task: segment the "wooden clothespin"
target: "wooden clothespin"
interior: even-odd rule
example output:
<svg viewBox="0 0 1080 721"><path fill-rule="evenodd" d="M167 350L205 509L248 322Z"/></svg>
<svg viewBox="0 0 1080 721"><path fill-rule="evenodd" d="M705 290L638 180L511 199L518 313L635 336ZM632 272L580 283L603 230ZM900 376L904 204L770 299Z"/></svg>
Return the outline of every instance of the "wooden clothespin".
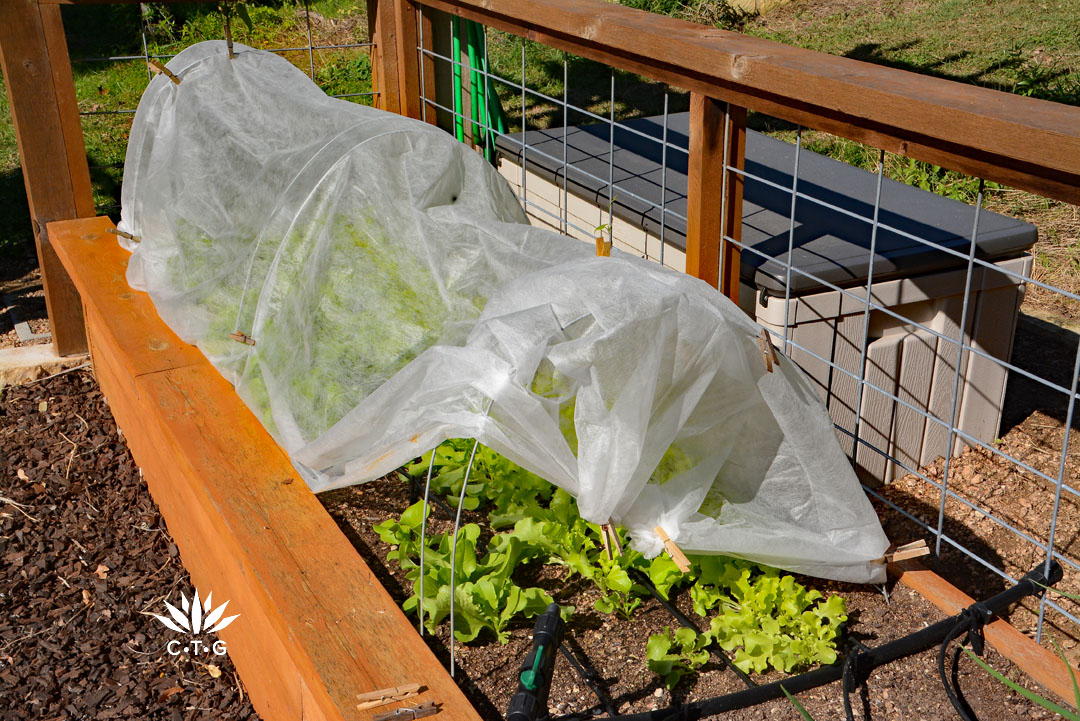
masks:
<svg viewBox="0 0 1080 721"><path fill-rule="evenodd" d="M622 555L623 551L617 532L613 524L609 523L605 524L601 524L601 538L608 559L612 560L615 554Z"/></svg>
<svg viewBox="0 0 1080 721"><path fill-rule="evenodd" d="M688 572L691 567L690 562L686 556L670 538L661 526L656 526L654 531L663 543L667 552L678 568L684 573Z"/></svg>
<svg viewBox="0 0 1080 721"><path fill-rule="evenodd" d="M229 334L230 338L238 342L253 346L257 343L253 338L242 332L238 331Z"/></svg>
<svg viewBox="0 0 1080 721"><path fill-rule="evenodd" d="M772 373L775 365L779 364L778 356L772 343L770 334L766 329L762 328L758 341L764 360L766 366L767 372Z"/></svg>
<svg viewBox="0 0 1080 721"><path fill-rule="evenodd" d="M386 712L380 713L374 716L372 721L410 721L432 715L437 713L439 709L433 701L429 701L418 704L414 707L405 707Z"/></svg>
<svg viewBox="0 0 1080 721"><path fill-rule="evenodd" d="M596 249L596 253L597 257L611 257L612 242L609 240L605 240L601 234L595 237Z"/></svg>
<svg viewBox="0 0 1080 721"><path fill-rule="evenodd" d="M357 699L361 702L356 705L359 710L363 710L403 700L417 695L420 689L420 683L412 683L394 687L358 694Z"/></svg>
<svg viewBox="0 0 1080 721"><path fill-rule="evenodd" d="M230 12L227 7L227 3L223 2L221 5L223 18L224 30L225 38L227 46L228 58L231 60L235 59L235 55L233 49L233 44L230 20Z"/></svg>
<svg viewBox="0 0 1080 721"><path fill-rule="evenodd" d="M886 563L892 563L928 555L930 551L924 538L898 547L885 554L884 559Z"/></svg>
<svg viewBox="0 0 1080 721"><path fill-rule="evenodd" d="M618 533L614 525L609 523L607 526L611 541L616 553L622 556L623 550L618 535Z"/></svg>
<svg viewBox="0 0 1080 721"><path fill-rule="evenodd" d="M141 239L129 233L120 230L117 228L113 227L107 229L106 232L114 234L120 237L123 237L137 243L142 241Z"/></svg>
<svg viewBox="0 0 1080 721"><path fill-rule="evenodd" d="M156 74L165 74L174 84L179 85L181 81L179 77L172 72L163 64L154 59L147 59L147 64L152 71Z"/></svg>

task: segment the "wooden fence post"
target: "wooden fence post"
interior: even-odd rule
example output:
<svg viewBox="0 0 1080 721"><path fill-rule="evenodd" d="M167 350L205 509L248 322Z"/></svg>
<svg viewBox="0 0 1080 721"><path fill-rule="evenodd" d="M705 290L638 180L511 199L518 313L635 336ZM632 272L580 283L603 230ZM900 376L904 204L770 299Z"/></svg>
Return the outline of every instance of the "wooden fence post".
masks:
<svg viewBox="0 0 1080 721"><path fill-rule="evenodd" d="M687 218L687 247L686 272L711 284L737 303L738 299L740 248L734 243L724 240L725 236L735 241L741 240L742 208L742 177L737 173L726 171L726 166L744 167L746 109L723 103L696 92L691 94Z"/></svg>
<svg viewBox="0 0 1080 721"><path fill-rule="evenodd" d="M720 291L738 306L741 264L741 252L744 178L741 174L727 169L725 175L723 212L721 225L723 233L721 245L720 273ZM746 127L747 109L728 104L726 118L726 166L743 170L745 166Z"/></svg>
<svg viewBox="0 0 1080 721"><path fill-rule="evenodd" d="M377 79L379 94L379 108L417 119L421 118L419 83L419 73L417 4L411 0L368 0L369 28L374 28L374 41L376 45L377 68L373 74Z"/></svg>
<svg viewBox="0 0 1080 721"><path fill-rule="evenodd" d="M423 53L420 58L420 65L423 70L423 76L418 101L420 105L420 117L433 125L438 125L436 106L427 106L427 101L436 101L436 69L434 57ZM432 13L437 12L427 7L421 14L419 22L422 32L422 50L428 52L433 52L435 45L435 30Z"/></svg>
<svg viewBox="0 0 1080 721"><path fill-rule="evenodd" d="M59 356L85 352L87 348L80 296L49 243L46 225L50 221L94 216L94 208L84 144L59 4L38 5L37 0L4 0L0 5L0 61L7 88L34 230L36 245L54 346Z"/></svg>
<svg viewBox="0 0 1080 721"><path fill-rule="evenodd" d="M412 0L394 0L395 11L397 64L399 77L399 113L413 119L421 119L419 37L418 33L419 21L419 5Z"/></svg>

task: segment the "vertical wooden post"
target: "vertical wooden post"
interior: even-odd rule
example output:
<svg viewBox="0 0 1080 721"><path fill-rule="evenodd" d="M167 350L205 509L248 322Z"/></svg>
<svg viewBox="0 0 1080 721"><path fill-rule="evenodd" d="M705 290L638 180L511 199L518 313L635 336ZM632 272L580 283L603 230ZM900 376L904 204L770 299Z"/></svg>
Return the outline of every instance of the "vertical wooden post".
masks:
<svg viewBox="0 0 1080 721"><path fill-rule="evenodd" d="M399 80L399 113L408 117L416 119L421 119L419 38L418 31L418 5L412 0L395 0L396 49Z"/></svg>
<svg viewBox="0 0 1080 721"><path fill-rule="evenodd" d="M93 216L94 209L84 144L59 5L39 6L37 0L4 0L0 5L0 60L7 88L34 230L54 347L60 356L84 352L87 348L80 297L49 242L45 224L51 221Z"/></svg>
<svg viewBox="0 0 1080 721"><path fill-rule="evenodd" d="M727 169L725 180L722 226L720 291L738 306L741 266L742 214L744 179L740 173ZM747 112L745 108L728 104L727 108L725 133L727 140L725 165L731 168L745 169L746 122Z"/></svg>
<svg viewBox="0 0 1080 721"><path fill-rule="evenodd" d="M419 68L417 20L417 5L411 0L378 0L369 3L369 27L374 27L374 41L377 45L377 75L380 94L378 108L420 119ZM374 10L374 21L371 14Z"/></svg>
<svg viewBox="0 0 1080 721"><path fill-rule="evenodd" d="M436 68L433 56L421 54L420 61L423 72L421 94L418 100L421 105L421 118L425 117L430 124L439 125L435 106L429 104L425 111L426 101L436 101ZM422 49L427 52L432 52L435 46L435 29L433 19L433 9L427 8L422 14L420 21L422 32Z"/></svg>
<svg viewBox="0 0 1080 721"><path fill-rule="evenodd" d="M742 205L742 177L725 171L725 165L742 168L745 148L745 109L728 105L698 93L691 93L687 222L687 249L686 272L709 283L737 303L739 279L739 247L723 239L725 235L736 241L741 239Z"/></svg>
<svg viewBox="0 0 1080 721"><path fill-rule="evenodd" d="M381 54L382 46L379 40L377 29L377 21L379 0L366 0L367 42L373 43L374 47L368 47L371 67L371 75L372 91L377 94L373 95L374 108L385 109L381 91L382 85L382 69Z"/></svg>

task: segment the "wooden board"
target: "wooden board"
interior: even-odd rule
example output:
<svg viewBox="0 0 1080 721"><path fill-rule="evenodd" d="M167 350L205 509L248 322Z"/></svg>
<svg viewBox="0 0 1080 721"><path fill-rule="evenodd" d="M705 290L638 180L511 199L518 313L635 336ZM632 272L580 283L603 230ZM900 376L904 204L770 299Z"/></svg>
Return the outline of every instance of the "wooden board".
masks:
<svg viewBox="0 0 1080 721"><path fill-rule="evenodd" d="M1039 100L830 55L643 12L601 0L516 0L512 3L487 0L429 0L424 4L675 86L813 128L837 134L893 152L1074 203L1080 203L1080 108Z"/></svg>
<svg viewBox="0 0 1080 721"><path fill-rule="evenodd" d="M393 0L397 41L396 50L399 87L399 113L408 117L416 119L421 119L419 38L418 29L418 6L411 0Z"/></svg>
<svg viewBox="0 0 1080 721"><path fill-rule="evenodd" d="M686 239L687 273L703 280L715 288L719 286L720 249L723 230L725 138L726 114L723 104L698 93L692 93L690 103L690 123L687 189L687 222Z"/></svg>
<svg viewBox="0 0 1080 721"><path fill-rule="evenodd" d="M123 281L127 255L105 231L112 223L106 218L52 223L50 230L59 254L85 301L93 366L111 408L198 589L230 602L230 611L242 616L221 634L258 711L264 719L369 719L374 711L356 711L355 694L407 683L420 683L428 688L414 700L441 703L440 720L477 721L480 717L297 473L287 458L232 389L195 348L183 342L162 323L146 294L130 290Z"/></svg>
<svg viewBox="0 0 1080 721"><path fill-rule="evenodd" d="M54 346L59 355L73 355L86 351L80 300L53 249L46 231L46 224L53 220L75 218L93 213L88 169L59 8L54 6L39 9L36 0L6 0L0 3L0 60L7 89L34 231Z"/></svg>
<svg viewBox="0 0 1080 721"><path fill-rule="evenodd" d="M1036 681L1072 705L1074 696L1069 671L1065 663L1050 650L1041 646L1002 619L997 618L984 627L985 638L1000 654L1015 664ZM919 593L946 614L954 615L974 603L973 599L922 565L917 559L890 564L889 570L900 582ZM1080 670L1073 669L1074 673L1080 676Z"/></svg>

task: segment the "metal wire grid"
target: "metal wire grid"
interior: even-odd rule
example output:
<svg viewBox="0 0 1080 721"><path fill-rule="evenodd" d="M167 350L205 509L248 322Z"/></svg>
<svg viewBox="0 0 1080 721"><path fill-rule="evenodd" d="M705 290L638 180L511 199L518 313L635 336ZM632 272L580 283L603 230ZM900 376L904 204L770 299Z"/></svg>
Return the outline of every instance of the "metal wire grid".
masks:
<svg viewBox="0 0 1080 721"><path fill-rule="evenodd" d="M793 347L858 383L856 409L860 409L868 389L942 427L947 434L945 463L940 483L861 437L862 414L857 410L853 429L834 424L839 432L853 439L852 459L862 445L940 492L936 522L932 525L889 500L875 489L864 484L866 492L936 537L936 557L945 543L1003 579L1015 584L1018 580L944 532L946 502L952 499L1036 547L1046 558L1046 571L1053 558L1080 572L1080 563L1057 550L1055 538L1063 491L1080 498L1080 490L1066 482L1066 462L1080 379L1080 343L1076 352L1070 389L997 357L963 340L969 333L969 303L976 274L991 270L1021 283L1029 283L1079 302L1080 296L978 257L975 252L984 188L980 179L967 252L953 249L882 222L880 216L885 153L879 152L873 213L866 217L799 190L799 165L803 149L802 128L797 129L791 186L784 186L725 162L727 173L758 182L790 195L788 258L792 258L797 202L810 202L870 225L871 233L866 288L842 288L789 263L785 263L784 325L781 333L770 330L787 355ZM615 120L615 69L611 70L610 114L606 117L568 102L569 75L567 60L563 60L563 91L561 99L527 87L525 40L521 41L520 82L492 73L486 65L468 69L483 75L485 99L489 80L521 97L521 139L503 133L504 140L519 146L521 166L520 199L527 211L540 218L553 219L564 233L572 228L586 235L595 235L594 229L583 228L569 220L567 134L563 131L562 158L530 146L524 135L528 131L527 98L554 105L562 110L563 128L568 128L569 112L609 125L608 178L601 178L575 166L577 175L607 184L608 232L611 236L613 199L626 195L660 211L660 260L662 264L668 216L686 221L686 217L668 208L667 174L669 151L687 155L687 148L669 142L668 93L665 97L661 139ZM1068 406L1057 474L1052 476L968 433L954 424L959 406L961 371L965 359L975 355L1068 397ZM962 260L965 268L961 326L955 339L873 300L874 266L878 234L882 229ZM870 313L878 311L957 349L948 421L867 380ZM951 453L957 439L982 449L1054 487L1054 501L1047 540L1043 542L949 488ZM791 337L788 311L792 298L790 288L793 272L862 305L863 333L858 374L800 344ZM614 183L615 128L661 145L661 200L660 205ZM528 198L528 164L530 155L559 163L554 180L563 200L558 214ZM471 118L424 95L425 87L421 82L422 106L425 120L429 107L450 114L452 119L479 126L484 139L498 132L485 117ZM1040 641L1047 606L1079 626L1080 618L1045 595L1040 603L1036 635ZM458 57L451 57L424 47L423 36L417 49L422 61L444 62L464 70L468 65ZM723 240L772 262L782 262L727 235ZM487 32L483 54L487 55Z"/></svg>
<svg viewBox="0 0 1080 721"><path fill-rule="evenodd" d="M371 48L375 47L375 43L358 43L319 45L313 45L310 9L308 0L303 0L305 18L307 45L292 47L260 48L263 50L277 54L306 51L308 54L309 76L315 82L314 50L333 50ZM146 66L148 84L154 78L149 66L150 59L166 61L179 54L150 54L145 19L140 10L140 31L143 53L138 55L120 55L72 58L71 65L111 62L127 62L142 61ZM119 109L78 111L80 116L118 116L133 115L137 110L123 108ZM367 92L338 94L330 95L335 98L370 97L380 93L376 90ZM123 164L91 165L90 170L123 168ZM97 212L117 210L121 207L116 204L107 204L95 207Z"/></svg>

